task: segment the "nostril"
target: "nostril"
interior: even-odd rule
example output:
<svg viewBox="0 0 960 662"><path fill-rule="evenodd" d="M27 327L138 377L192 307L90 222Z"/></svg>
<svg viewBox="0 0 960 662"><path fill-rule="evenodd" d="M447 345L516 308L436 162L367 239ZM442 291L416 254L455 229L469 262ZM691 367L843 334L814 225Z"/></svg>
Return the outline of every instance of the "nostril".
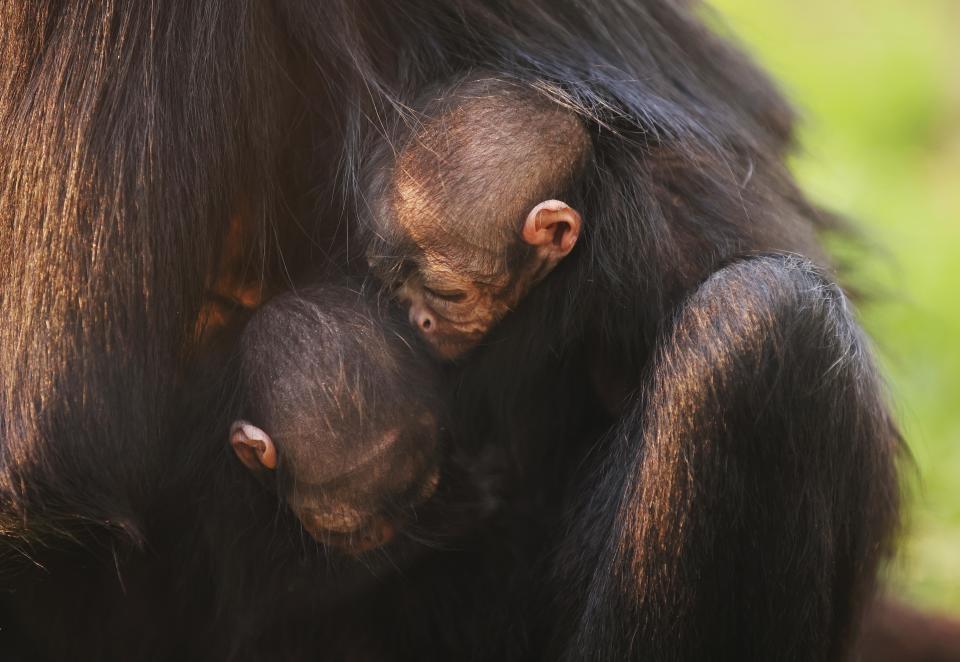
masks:
<svg viewBox="0 0 960 662"><path fill-rule="evenodd" d="M424 306L414 303L410 307L408 312L409 318L409 323L424 333L432 333L436 323L430 311Z"/></svg>

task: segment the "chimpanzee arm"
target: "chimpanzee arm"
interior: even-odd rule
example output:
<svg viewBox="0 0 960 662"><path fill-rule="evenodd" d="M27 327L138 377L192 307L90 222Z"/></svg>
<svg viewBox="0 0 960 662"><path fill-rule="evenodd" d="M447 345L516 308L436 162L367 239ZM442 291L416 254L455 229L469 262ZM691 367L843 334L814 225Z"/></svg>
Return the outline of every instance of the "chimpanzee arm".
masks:
<svg viewBox="0 0 960 662"><path fill-rule="evenodd" d="M597 660L831 660L844 658L863 601L895 522L898 500L895 464L900 438L887 412L867 346L841 291L800 258L777 256L744 259L715 273L682 305L662 343L636 405L615 430L614 447L587 516L606 506L616 518L605 523L584 516L580 539L597 538L597 566L585 582L588 598L567 658Z"/></svg>

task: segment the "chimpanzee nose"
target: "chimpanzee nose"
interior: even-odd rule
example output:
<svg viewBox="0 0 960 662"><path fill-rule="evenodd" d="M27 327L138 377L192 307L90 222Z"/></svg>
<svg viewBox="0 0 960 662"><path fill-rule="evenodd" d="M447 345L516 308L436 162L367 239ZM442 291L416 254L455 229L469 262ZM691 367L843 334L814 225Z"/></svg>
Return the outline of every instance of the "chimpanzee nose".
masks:
<svg viewBox="0 0 960 662"><path fill-rule="evenodd" d="M436 322L431 312L421 305L413 304L409 310L409 317L410 323L418 329L424 334L429 335L435 330Z"/></svg>

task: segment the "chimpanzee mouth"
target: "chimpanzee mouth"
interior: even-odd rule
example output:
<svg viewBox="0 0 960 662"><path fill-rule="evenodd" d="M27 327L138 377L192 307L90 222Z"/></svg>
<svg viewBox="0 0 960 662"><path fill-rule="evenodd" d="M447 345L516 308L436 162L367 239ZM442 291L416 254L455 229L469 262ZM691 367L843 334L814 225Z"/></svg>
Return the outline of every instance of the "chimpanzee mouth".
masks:
<svg viewBox="0 0 960 662"><path fill-rule="evenodd" d="M341 552L351 556L357 556L364 553L384 546L394 540L399 529L398 523L382 517L376 517L362 527L353 532L309 531L311 535L323 545L334 548Z"/></svg>
<svg viewBox="0 0 960 662"><path fill-rule="evenodd" d="M322 519L311 515L310 510L295 512L305 531L320 544L350 556L358 556L366 552L383 547L394 541L407 522L408 517L414 506L426 502L436 493L440 479L439 467L433 466L419 479L413 482L401 501L410 505L393 514L371 513L348 529L334 529L324 526ZM355 515L360 511L354 511Z"/></svg>

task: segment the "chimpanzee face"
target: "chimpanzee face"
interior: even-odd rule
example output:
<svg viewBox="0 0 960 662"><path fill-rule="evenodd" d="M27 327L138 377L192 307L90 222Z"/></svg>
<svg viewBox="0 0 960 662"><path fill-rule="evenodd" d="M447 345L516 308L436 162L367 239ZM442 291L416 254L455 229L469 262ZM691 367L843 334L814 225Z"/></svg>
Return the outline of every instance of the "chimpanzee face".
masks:
<svg viewBox="0 0 960 662"><path fill-rule="evenodd" d="M396 290L396 299L408 307L408 320L439 356L445 359L454 359L478 344L493 326L504 317L526 292L530 285L530 279L512 279L507 275L498 275L482 280L465 275L443 264L443 260L426 255L420 264L408 274Z"/></svg>
<svg viewBox="0 0 960 662"><path fill-rule="evenodd" d="M328 430L318 427L316 435L286 434L282 431L275 438L247 421L235 421L231 433L231 442L238 455L248 467L261 475L274 474L281 495L308 533L318 541L351 554L357 554L389 543L402 526L411 508L428 499L435 491L439 481L439 430L436 417L429 413L425 413L408 425L389 429L371 439L361 439L357 430L339 430L337 434L352 440L332 439Z"/></svg>
<svg viewBox="0 0 960 662"><path fill-rule="evenodd" d="M401 122L397 134L372 153L364 198L373 231L367 250L371 268L409 309L409 320L440 358L454 359L478 344L494 325L504 318L574 247L581 228L580 214L555 196L567 196L592 155L592 142L578 116L535 90L488 73L477 72L428 97L420 107L420 122Z"/></svg>
<svg viewBox="0 0 960 662"><path fill-rule="evenodd" d="M515 237L502 239L500 249L483 249L460 238L450 236L446 225L433 221L441 217L435 212L424 214L400 204L395 209L396 224L402 229L404 238L393 253L406 257L400 268L391 268L391 261L370 257L371 268L385 280L392 279L396 298L408 307L408 320L442 359L455 359L481 342L485 335L519 303L532 287L545 277L573 249L580 231L581 221L579 214L563 202L548 200L535 205L526 216Z"/></svg>

